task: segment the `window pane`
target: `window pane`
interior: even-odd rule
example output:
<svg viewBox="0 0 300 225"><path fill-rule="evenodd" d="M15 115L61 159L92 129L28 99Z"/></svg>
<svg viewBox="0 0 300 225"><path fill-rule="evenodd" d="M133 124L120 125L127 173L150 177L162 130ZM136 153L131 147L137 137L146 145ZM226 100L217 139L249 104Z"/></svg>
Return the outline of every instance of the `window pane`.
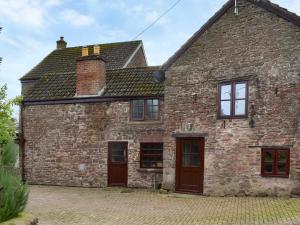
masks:
<svg viewBox="0 0 300 225"><path fill-rule="evenodd" d="M286 162L287 158L287 151L279 151L278 156L278 161L282 162Z"/></svg>
<svg viewBox="0 0 300 225"><path fill-rule="evenodd" d="M126 148L127 144L125 143L111 143L111 161L114 162L125 162L126 156Z"/></svg>
<svg viewBox="0 0 300 225"><path fill-rule="evenodd" d="M221 101L221 115L224 116L230 116L231 114L231 102L229 101Z"/></svg>
<svg viewBox="0 0 300 225"><path fill-rule="evenodd" d="M199 153L199 145L196 143L192 143L191 149L191 153Z"/></svg>
<svg viewBox="0 0 300 225"><path fill-rule="evenodd" d="M246 98L246 84L244 83L239 83L241 84L236 84L235 89L235 98L238 99Z"/></svg>
<svg viewBox="0 0 300 225"><path fill-rule="evenodd" d="M146 101L146 108L147 114L146 114L148 119L157 119L158 117L158 100L156 99L152 100L152 99Z"/></svg>
<svg viewBox="0 0 300 225"><path fill-rule="evenodd" d="M265 161L273 162L273 152L271 151L265 151Z"/></svg>
<svg viewBox="0 0 300 225"><path fill-rule="evenodd" d="M142 120L144 116L144 100L133 100L132 103L132 119L137 120Z"/></svg>
<svg viewBox="0 0 300 225"><path fill-rule="evenodd" d="M191 164L189 165L194 166L199 166L200 164L200 160L199 156L200 158L199 154L192 154L191 157Z"/></svg>
<svg viewBox="0 0 300 225"><path fill-rule="evenodd" d="M273 164L271 163L264 163L263 167L264 171L264 173L272 173L273 171Z"/></svg>
<svg viewBox="0 0 300 225"><path fill-rule="evenodd" d="M284 163L279 163L277 166L277 172L281 174L285 174L287 169L286 168L286 164Z"/></svg>
<svg viewBox="0 0 300 225"><path fill-rule="evenodd" d="M231 85L222 85L221 88L221 100L230 100L231 98Z"/></svg>
<svg viewBox="0 0 300 225"><path fill-rule="evenodd" d="M191 145L189 143L185 143L184 145L183 143L183 154L190 154L191 152Z"/></svg>
<svg viewBox="0 0 300 225"><path fill-rule="evenodd" d="M236 100L235 103L235 115L245 115L246 113L246 101L244 100Z"/></svg>

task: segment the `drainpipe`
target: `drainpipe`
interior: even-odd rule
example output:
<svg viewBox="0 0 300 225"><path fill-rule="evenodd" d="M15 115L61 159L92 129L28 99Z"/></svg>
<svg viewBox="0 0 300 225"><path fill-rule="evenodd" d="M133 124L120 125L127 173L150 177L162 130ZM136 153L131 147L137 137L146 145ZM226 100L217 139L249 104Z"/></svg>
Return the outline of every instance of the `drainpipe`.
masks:
<svg viewBox="0 0 300 225"><path fill-rule="evenodd" d="M26 182L25 177L25 141L24 137L23 116L24 107L25 107L24 103L23 101L20 107L20 136L19 134L20 141L19 139L20 143L19 145L21 154L20 156L21 172L22 181L25 183Z"/></svg>

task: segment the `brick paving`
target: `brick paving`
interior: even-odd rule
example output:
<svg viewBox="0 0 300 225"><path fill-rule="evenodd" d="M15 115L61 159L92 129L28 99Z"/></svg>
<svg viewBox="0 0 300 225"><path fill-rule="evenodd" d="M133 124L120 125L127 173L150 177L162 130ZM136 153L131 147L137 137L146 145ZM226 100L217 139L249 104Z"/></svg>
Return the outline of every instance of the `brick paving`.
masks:
<svg viewBox="0 0 300 225"><path fill-rule="evenodd" d="M76 224L91 225L101 224L104 225L122 225L126 224L133 225L241 225L300 225L300 199L291 198L263 198L241 197L208 197L174 194L160 194L145 190L136 190L112 188L100 189L71 188L61 187L37 186L31 186L31 190L29 202L26 211L31 213L39 217L39 224L44 225L72 225Z"/></svg>

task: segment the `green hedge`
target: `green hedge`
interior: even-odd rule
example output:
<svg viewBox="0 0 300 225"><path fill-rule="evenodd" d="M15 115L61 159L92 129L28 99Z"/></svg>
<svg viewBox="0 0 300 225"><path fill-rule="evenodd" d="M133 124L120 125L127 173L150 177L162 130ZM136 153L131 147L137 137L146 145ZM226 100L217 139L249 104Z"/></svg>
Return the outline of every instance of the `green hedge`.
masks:
<svg viewBox="0 0 300 225"><path fill-rule="evenodd" d="M23 184L21 178L3 169L0 169L0 223L13 218L19 215L19 213L23 212L27 203L28 198L28 194L29 194L27 186Z"/></svg>

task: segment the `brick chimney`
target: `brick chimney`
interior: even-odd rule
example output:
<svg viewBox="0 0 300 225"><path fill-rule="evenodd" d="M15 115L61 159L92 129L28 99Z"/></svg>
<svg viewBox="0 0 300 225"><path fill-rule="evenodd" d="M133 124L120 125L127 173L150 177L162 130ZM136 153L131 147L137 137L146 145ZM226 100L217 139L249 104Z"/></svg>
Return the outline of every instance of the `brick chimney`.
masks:
<svg viewBox="0 0 300 225"><path fill-rule="evenodd" d="M76 96L83 96L100 95L103 90L105 86L106 74L106 65L105 61L101 58L100 53L100 46L93 46L93 53L89 54L89 50L88 47L82 47L82 56L77 59L77 67L76 71L77 75Z"/></svg>
<svg viewBox="0 0 300 225"><path fill-rule="evenodd" d="M63 36L62 36L59 38L61 39L56 42L57 44L57 49L65 49L67 46L67 42L65 41Z"/></svg>

